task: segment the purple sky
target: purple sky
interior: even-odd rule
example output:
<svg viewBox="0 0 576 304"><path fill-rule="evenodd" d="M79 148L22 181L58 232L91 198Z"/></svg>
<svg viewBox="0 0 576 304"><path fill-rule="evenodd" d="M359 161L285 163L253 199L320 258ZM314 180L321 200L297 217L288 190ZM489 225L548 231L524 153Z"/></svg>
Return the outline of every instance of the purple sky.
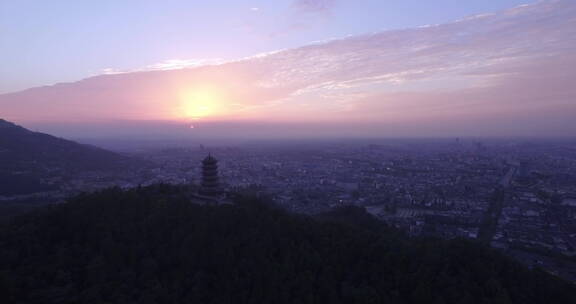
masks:
<svg viewBox="0 0 576 304"><path fill-rule="evenodd" d="M135 70L149 67L172 66L237 59L260 53L301 46L314 41L355 35L390 29L404 28L448 22L465 16L513 7L531 1L526 0L459 1L455 0L420 1L416 0L250 0L221 0L201 1L179 0L102 0L94 1L60 0L41 1L35 0L1 0L0 8L0 93L12 92L36 86L77 80L102 73L107 70Z"/></svg>
<svg viewBox="0 0 576 304"><path fill-rule="evenodd" d="M486 1L485 6L449 1L433 1L436 6L424 7L415 1L366 1L352 6L349 1L300 1L271 4L237 1L214 16L221 25L191 31L191 37L182 36L179 44L173 41L172 21L151 20L153 27L146 43L140 44L143 34L122 42L124 52L117 48L130 26L109 34L112 40L98 41L100 33L89 40L58 40L38 57L30 54L31 62L25 69L31 77L15 72L16 78L7 77L2 89L27 87L41 81L49 83L87 75L87 67L109 74L79 81L0 95L0 117L63 136L128 136L138 134L209 136L277 137L304 136L576 136L576 68L576 0L544 1L493 12L523 1ZM71 55L69 62L56 73L32 73L36 66L49 70L55 62L48 54L58 49L66 55L63 45L74 46L81 41L86 43L86 53ZM226 31L230 24L252 15L237 32ZM201 11L216 11L217 2L190 13L202 20ZM112 10L121 19L131 20L134 16ZM255 56L248 55L275 49L283 50ZM158 25L166 27L164 40L158 31ZM94 43L101 43L101 54L94 50ZM209 64L197 67L179 68L196 64ZM309 43L331 37L345 37ZM402 18L394 17L400 12L406 12Z"/></svg>

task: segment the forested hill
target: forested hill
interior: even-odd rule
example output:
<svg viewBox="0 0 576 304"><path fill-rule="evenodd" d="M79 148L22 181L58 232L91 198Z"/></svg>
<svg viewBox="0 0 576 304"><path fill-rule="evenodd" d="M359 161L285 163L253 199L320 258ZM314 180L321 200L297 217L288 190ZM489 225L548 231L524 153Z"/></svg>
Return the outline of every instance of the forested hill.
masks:
<svg viewBox="0 0 576 304"><path fill-rule="evenodd" d="M182 190L171 186L159 185L126 191L111 189L92 194L78 196L67 203L50 207L16 219L0 231L0 295L5 303L296 303L456 303L460 304L473 303L576 303L576 288L571 284L537 270L529 270L492 250L464 240L446 241L427 239L408 239L396 231L374 221L361 209L350 207L314 218L290 214L246 196L237 196L235 205L209 206L190 203Z"/></svg>
<svg viewBox="0 0 576 304"><path fill-rule="evenodd" d="M125 157L118 154L95 147L81 144L42 133L31 131L10 122L0 119L0 195L8 195L23 194L53 190L58 187L53 184L47 184L42 181L50 177L57 177L63 174L77 171L82 172L93 170L113 170L133 162Z"/></svg>

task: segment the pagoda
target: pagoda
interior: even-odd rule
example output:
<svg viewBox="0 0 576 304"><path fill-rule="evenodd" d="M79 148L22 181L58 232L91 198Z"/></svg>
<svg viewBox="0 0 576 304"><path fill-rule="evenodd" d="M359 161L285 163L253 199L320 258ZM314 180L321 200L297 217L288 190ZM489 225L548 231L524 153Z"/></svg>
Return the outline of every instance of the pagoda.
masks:
<svg viewBox="0 0 576 304"><path fill-rule="evenodd" d="M200 189L199 194L204 196L215 197L221 193L219 184L218 169L218 161L213 157L209 154L202 162L202 180Z"/></svg>

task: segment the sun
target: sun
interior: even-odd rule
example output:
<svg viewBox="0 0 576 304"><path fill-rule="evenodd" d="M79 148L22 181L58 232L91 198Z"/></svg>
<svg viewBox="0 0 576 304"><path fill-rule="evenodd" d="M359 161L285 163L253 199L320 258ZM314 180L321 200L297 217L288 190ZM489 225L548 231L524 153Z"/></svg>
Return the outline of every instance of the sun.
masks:
<svg viewBox="0 0 576 304"><path fill-rule="evenodd" d="M180 98L179 117L187 119L194 119L213 118L222 114L223 110L223 103L224 101L223 94L216 89L204 87L205 88L195 88L187 90L181 94Z"/></svg>

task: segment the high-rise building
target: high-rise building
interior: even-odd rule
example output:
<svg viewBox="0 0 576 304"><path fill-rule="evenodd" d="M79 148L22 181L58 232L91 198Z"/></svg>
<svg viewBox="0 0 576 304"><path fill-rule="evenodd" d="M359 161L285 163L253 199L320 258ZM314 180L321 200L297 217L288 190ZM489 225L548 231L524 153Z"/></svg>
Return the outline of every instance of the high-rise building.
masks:
<svg viewBox="0 0 576 304"><path fill-rule="evenodd" d="M220 195L221 191L219 183L218 170L218 162L213 156L209 154L202 162L202 179L201 186L199 192L200 195L209 196L214 197Z"/></svg>

